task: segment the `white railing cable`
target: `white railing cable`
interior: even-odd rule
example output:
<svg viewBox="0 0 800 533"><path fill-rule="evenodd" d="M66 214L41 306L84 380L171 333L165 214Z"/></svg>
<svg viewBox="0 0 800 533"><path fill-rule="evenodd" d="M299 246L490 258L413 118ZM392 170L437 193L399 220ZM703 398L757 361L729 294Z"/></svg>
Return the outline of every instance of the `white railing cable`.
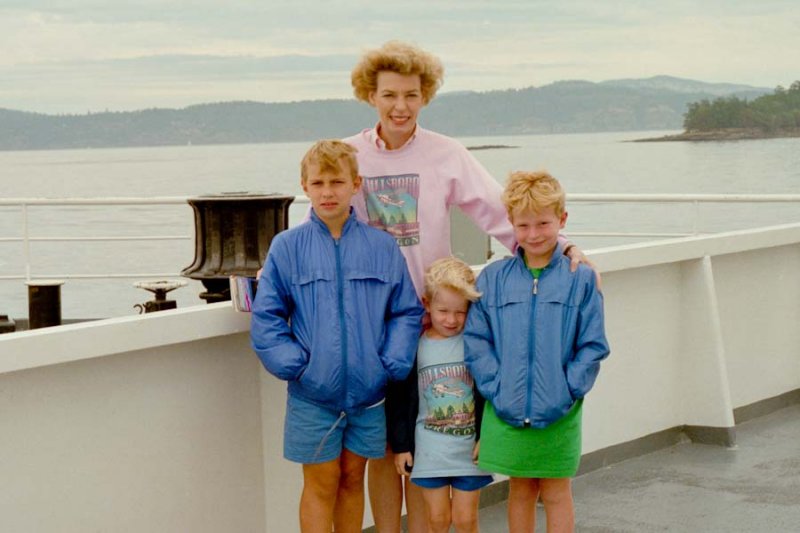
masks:
<svg viewBox="0 0 800 533"><path fill-rule="evenodd" d="M92 206L96 207L130 205L154 206L159 205L187 205L188 197L116 197L94 198L0 198L0 207L21 207L22 236L18 237L0 236L0 244L23 242L25 265L24 275L0 275L0 280L31 280L32 257L30 243L35 242L161 241L176 240L191 240L193 236L179 235L88 236L80 237L30 236L29 207L76 206ZM691 203L694 214L691 232L591 232L569 231L570 236L584 237L670 238L701 234L698 225L701 204L714 203L800 203L800 194L636 194L576 193L567 195L568 202L586 204L621 203ZM37 275L36 278L93 279L120 278L152 278L177 277L178 273L120 273L114 274L77 274ZM293 205L307 205L310 201L305 195L296 196Z"/></svg>
<svg viewBox="0 0 800 533"><path fill-rule="evenodd" d="M623 202L644 203L688 203L692 202L707 203L767 203L800 202L800 194L675 194L654 194L650 193L638 194L576 193L567 195L567 202L604 202L619 203Z"/></svg>
<svg viewBox="0 0 800 533"><path fill-rule="evenodd" d="M108 205L183 205L187 203L187 197L105 197L101 198L61 198L57 199L43 198L12 198L4 199L0 198L0 206L38 205L55 206L80 205L105 206Z"/></svg>

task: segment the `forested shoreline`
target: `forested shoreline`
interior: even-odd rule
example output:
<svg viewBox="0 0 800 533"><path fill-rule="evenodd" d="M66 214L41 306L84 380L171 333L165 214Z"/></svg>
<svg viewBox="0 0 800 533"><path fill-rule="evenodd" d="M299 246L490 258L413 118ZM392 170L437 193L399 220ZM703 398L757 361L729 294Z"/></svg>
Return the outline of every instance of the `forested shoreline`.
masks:
<svg viewBox="0 0 800 533"><path fill-rule="evenodd" d="M713 100L705 99L689 104L684 120L684 133L652 139L642 139L642 141L687 141L760 139L782 137L800 137L800 80L792 83L788 89L778 86L772 94L763 95L751 101L735 96L720 97Z"/></svg>
<svg viewBox="0 0 800 533"><path fill-rule="evenodd" d="M759 129L766 132L796 129L800 129L800 81L795 81L788 89L778 86L772 94L764 95L751 101L733 96L718 98L712 101L706 99L690 104L684 120L684 127L687 132L696 131L706 131L727 128Z"/></svg>

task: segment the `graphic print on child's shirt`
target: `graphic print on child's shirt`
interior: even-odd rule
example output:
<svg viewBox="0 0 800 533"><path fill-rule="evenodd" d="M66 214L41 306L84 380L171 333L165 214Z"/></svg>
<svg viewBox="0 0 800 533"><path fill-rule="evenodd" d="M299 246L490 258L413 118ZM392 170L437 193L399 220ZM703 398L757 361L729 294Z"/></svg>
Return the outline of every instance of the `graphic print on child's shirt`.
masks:
<svg viewBox="0 0 800 533"><path fill-rule="evenodd" d="M398 245L402 247L419 244L418 200L419 196L419 174L402 174L390 176L364 177L362 186L370 225L379 229L386 231L396 239Z"/></svg>
<svg viewBox="0 0 800 533"><path fill-rule="evenodd" d="M459 436L474 435L475 431L475 404L473 394L473 380L463 363L449 363L426 367L419 371L419 385L426 403L427 413L424 422L424 428L435 432Z"/></svg>

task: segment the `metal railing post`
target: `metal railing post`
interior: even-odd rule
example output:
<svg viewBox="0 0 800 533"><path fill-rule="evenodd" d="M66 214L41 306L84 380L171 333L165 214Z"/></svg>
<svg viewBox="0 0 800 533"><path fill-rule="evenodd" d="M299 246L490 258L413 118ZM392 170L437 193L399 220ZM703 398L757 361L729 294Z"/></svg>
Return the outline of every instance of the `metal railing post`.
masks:
<svg viewBox="0 0 800 533"><path fill-rule="evenodd" d="M30 281L31 277L31 258L29 234L28 217L28 207L27 203L22 203L23 231L23 241L25 260L25 277L26 281Z"/></svg>

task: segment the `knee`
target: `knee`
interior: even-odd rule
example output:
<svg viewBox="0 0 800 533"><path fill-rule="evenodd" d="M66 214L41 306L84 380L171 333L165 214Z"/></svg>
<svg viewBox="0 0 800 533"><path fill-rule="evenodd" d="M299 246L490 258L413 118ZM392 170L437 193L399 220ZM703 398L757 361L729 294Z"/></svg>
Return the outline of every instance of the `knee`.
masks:
<svg viewBox="0 0 800 533"><path fill-rule="evenodd" d="M452 518L452 523L456 530L457 531L478 531L478 518L477 513L468 512L470 513L455 513Z"/></svg>
<svg viewBox="0 0 800 533"><path fill-rule="evenodd" d="M427 515L430 528L435 531L448 531L451 523L451 515L449 509L442 509L440 510L429 510Z"/></svg>
<svg viewBox="0 0 800 533"><path fill-rule="evenodd" d="M568 480L557 480L560 482L550 483L543 483L540 495L542 501L544 505L556 505L571 504L572 501L571 486Z"/></svg>
<svg viewBox="0 0 800 533"><path fill-rule="evenodd" d="M319 476L307 477L304 482L304 490L308 491L315 496L322 498L335 498L338 491L340 480L340 473L337 471L331 471L323 476Z"/></svg>
<svg viewBox="0 0 800 533"><path fill-rule="evenodd" d="M363 489L365 478L363 464L361 467L349 468L342 470L338 484L341 489L348 491L359 491Z"/></svg>
<svg viewBox="0 0 800 533"><path fill-rule="evenodd" d="M537 500L540 493L540 480L537 478L511 478L509 485L509 499Z"/></svg>

